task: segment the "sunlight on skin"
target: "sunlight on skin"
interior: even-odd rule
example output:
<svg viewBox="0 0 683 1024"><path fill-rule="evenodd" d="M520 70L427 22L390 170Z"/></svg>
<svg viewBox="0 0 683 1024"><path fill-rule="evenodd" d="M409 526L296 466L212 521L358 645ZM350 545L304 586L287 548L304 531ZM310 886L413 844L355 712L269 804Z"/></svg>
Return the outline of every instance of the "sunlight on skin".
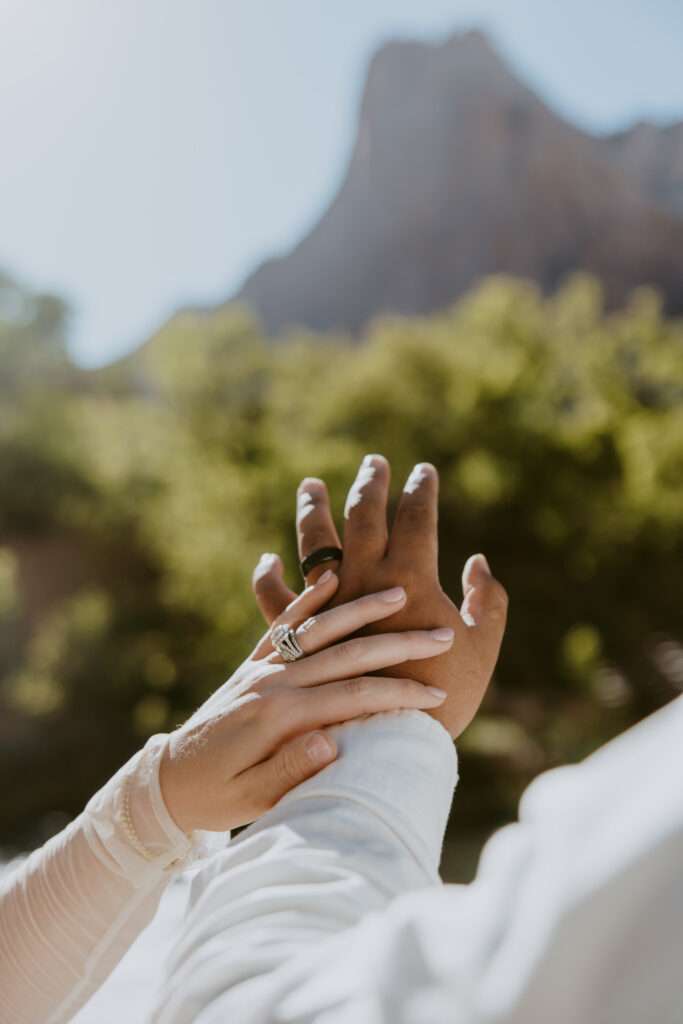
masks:
<svg viewBox="0 0 683 1024"><path fill-rule="evenodd" d="M360 505L363 499L364 488L373 483L378 475L378 468L364 460L359 470L355 481L348 494L344 510L344 519L348 520L353 509Z"/></svg>

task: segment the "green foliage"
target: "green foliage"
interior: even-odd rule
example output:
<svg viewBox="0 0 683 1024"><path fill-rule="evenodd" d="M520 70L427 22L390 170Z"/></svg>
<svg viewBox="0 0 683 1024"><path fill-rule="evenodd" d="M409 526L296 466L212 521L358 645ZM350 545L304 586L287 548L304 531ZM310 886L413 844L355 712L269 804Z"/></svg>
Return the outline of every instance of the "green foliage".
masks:
<svg viewBox="0 0 683 1024"><path fill-rule="evenodd" d="M0 624L9 624L15 619L19 609L19 598L16 579L17 571L17 562L16 558L11 550L0 548Z"/></svg>
<svg viewBox="0 0 683 1024"><path fill-rule="evenodd" d="M13 776L13 797L0 822L6 836L18 835L51 807L73 812L150 731L172 728L229 674L260 634L260 620L249 593L250 572L263 550L281 551L297 583L292 520L295 488L303 475L325 476L338 512L361 456L379 450L393 463L393 502L414 461L432 460L441 471L441 574L444 587L457 598L461 568L468 554L483 549L511 596L509 629L498 670L484 708L460 742L465 785L458 796L458 830L480 834L513 816L520 789L536 772L560 761L577 759L681 690L683 463L683 327L664 320L655 294L640 290L623 311L607 314L596 282L577 275L549 300L528 283L492 278L446 313L415 320L380 318L359 342L298 332L270 344L244 309L177 316L137 354L111 371L79 375L65 361L59 304L14 294L13 316L0 325L0 545L0 770Z"/></svg>

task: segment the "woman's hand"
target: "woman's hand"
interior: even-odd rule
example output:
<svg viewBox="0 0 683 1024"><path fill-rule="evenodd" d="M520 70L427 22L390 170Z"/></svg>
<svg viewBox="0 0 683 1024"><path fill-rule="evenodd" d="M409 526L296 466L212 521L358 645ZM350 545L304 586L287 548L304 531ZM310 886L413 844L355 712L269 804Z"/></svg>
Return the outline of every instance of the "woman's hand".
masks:
<svg viewBox="0 0 683 1024"><path fill-rule="evenodd" d="M272 625L286 623L293 628L306 657L288 664L272 649L269 631L243 665L183 726L171 734L160 772L162 794L173 820L187 834L196 829L223 831L254 820L272 807L288 791L334 759L337 747L324 727L363 715L399 708L432 709L443 703L445 692L407 678L378 677L367 674L416 659L430 659L449 650L453 641L452 629L416 630L344 639L370 623L380 621L405 607L406 593L401 587L365 596L314 616L333 596L340 581L331 571L293 600Z"/></svg>

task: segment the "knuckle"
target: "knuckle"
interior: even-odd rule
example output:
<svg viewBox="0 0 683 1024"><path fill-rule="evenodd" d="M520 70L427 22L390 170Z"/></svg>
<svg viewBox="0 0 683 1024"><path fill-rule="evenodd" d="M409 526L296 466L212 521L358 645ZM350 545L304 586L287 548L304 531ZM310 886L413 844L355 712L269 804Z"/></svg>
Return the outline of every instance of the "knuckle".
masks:
<svg viewBox="0 0 683 1024"><path fill-rule="evenodd" d="M361 654L364 646L362 642L359 638L351 638L337 645L336 651L342 659L355 662Z"/></svg>
<svg viewBox="0 0 683 1024"><path fill-rule="evenodd" d="M274 689L263 693L260 697L254 712L262 719L280 724L289 718L291 707L290 694L285 689Z"/></svg>
<svg viewBox="0 0 683 1024"><path fill-rule="evenodd" d="M364 536L371 536L375 534L377 527L375 519L371 509L361 504L356 506L349 512L348 519L349 524L353 527L354 532Z"/></svg>
<svg viewBox="0 0 683 1024"><path fill-rule="evenodd" d="M372 688L371 680L367 677L354 677L349 679L344 682L344 691L350 696L357 698L366 696L371 692Z"/></svg>
<svg viewBox="0 0 683 1024"><path fill-rule="evenodd" d="M251 717L257 717L267 719L275 717L277 700L274 691L259 687L252 687L251 699L248 700L245 705Z"/></svg>
<svg viewBox="0 0 683 1024"><path fill-rule="evenodd" d="M274 766L275 773L279 783L284 787L291 788L299 782L302 774L299 766L299 762L296 751L294 747L289 746L282 749L276 758Z"/></svg>
<svg viewBox="0 0 683 1024"><path fill-rule="evenodd" d="M256 721L259 716L263 703L264 698L260 695L256 694L252 695L250 694L238 704L237 711L240 723L250 724Z"/></svg>
<svg viewBox="0 0 683 1024"><path fill-rule="evenodd" d="M424 686L415 680L408 678L402 678L399 683L399 687L402 698L411 702L416 699L421 700L424 696Z"/></svg>
<svg viewBox="0 0 683 1024"><path fill-rule="evenodd" d="M328 530L321 526L304 526L303 558L321 548L330 545L332 541Z"/></svg>
<svg viewBox="0 0 683 1024"><path fill-rule="evenodd" d="M401 510L401 516L407 528L416 531L424 528L430 522L431 510L431 504L425 500L413 499Z"/></svg>

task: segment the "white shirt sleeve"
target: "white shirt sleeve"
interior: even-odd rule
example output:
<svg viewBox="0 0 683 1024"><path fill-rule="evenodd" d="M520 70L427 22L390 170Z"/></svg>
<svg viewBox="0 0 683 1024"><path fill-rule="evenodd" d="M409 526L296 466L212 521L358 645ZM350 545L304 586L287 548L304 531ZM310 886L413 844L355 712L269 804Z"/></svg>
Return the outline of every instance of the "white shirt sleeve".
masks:
<svg viewBox="0 0 683 1024"><path fill-rule="evenodd" d="M191 861L205 854L217 841L200 832L190 838L178 829L165 807L159 784L159 767L167 736L154 736L89 802L84 812L64 830L29 857L1 883L0 894L0 1024L61 1024L71 1019L112 970L128 947L154 914L164 888Z"/></svg>
<svg viewBox="0 0 683 1024"><path fill-rule="evenodd" d="M333 764L292 791L266 816L243 833L194 879L191 899L193 906L183 937L169 964L162 1005L153 1019L161 1024L218 1021L255 1022L306 1018L317 1001L308 1002L302 1016L278 1017L284 998L298 999L300 980L292 982L296 961L307 964L341 932L345 937L360 920L382 912L400 892L436 888L443 892L437 869L457 772L454 742L441 725L422 712L400 710L342 724L334 730L340 756ZM353 1000L356 979L344 971L333 975L334 991L328 988L324 1000Z"/></svg>
<svg viewBox="0 0 683 1024"><path fill-rule="evenodd" d="M644 1024L678 1024L683 1018L683 701L682 697L577 766L553 770L535 781L522 799L519 822L498 832L486 847L475 882L468 886L439 886L435 868L455 775L455 762L447 733L420 712L393 713L338 727L339 761L301 786L215 860L194 880L193 907L170 964L163 999L154 1017L156 1024L271 1024L547 1024Z"/></svg>

